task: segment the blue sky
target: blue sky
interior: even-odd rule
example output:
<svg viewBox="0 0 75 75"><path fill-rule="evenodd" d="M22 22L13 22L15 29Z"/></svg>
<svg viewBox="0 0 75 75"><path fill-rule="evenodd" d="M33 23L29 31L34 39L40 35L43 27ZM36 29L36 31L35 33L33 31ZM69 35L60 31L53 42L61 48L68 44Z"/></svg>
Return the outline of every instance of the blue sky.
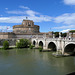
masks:
<svg viewBox="0 0 75 75"><path fill-rule="evenodd" d="M12 26L14 25L18 25L22 23L22 20L26 18L26 16L27 16L29 20L33 20L35 23L35 25L39 25L40 27L40 32L44 32L55 31L65 32L69 30L74 30L75 28L75 0L1 0L0 3L0 31L4 32L5 30L5 32L8 31L8 32L12 31Z"/></svg>

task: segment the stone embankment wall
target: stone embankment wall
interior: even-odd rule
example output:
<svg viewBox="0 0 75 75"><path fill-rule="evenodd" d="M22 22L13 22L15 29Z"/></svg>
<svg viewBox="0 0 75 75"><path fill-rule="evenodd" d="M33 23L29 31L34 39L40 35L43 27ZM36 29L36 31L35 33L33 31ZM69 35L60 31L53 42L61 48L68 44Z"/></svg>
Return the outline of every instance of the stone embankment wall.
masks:
<svg viewBox="0 0 75 75"><path fill-rule="evenodd" d="M16 45L16 43L17 39L0 39L0 46L2 46L4 41L7 40L8 41L10 46L12 46Z"/></svg>

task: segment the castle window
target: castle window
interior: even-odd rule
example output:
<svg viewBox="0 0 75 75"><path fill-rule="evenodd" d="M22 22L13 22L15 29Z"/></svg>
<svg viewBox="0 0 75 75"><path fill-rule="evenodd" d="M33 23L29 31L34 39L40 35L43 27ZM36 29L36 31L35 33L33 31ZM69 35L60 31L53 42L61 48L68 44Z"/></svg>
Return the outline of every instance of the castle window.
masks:
<svg viewBox="0 0 75 75"><path fill-rule="evenodd" d="M31 28L29 28L29 31L31 31Z"/></svg>
<svg viewBox="0 0 75 75"><path fill-rule="evenodd" d="M32 24L33 26L33 23Z"/></svg>
<svg viewBox="0 0 75 75"><path fill-rule="evenodd" d="M28 26L31 26L31 24L32 23L28 22Z"/></svg>
<svg viewBox="0 0 75 75"><path fill-rule="evenodd" d="M27 21L26 24L27 26Z"/></svg>
<svg viewBox="0 0 75 75"><path fill-rule="evenodd" d="M29 26L29 21L28 24Z"/></svg>
<svg viewBox="0 0 75 75"><path fill-rule="evenodd" d="M30 26L32 25L27 25Z"/></svg>

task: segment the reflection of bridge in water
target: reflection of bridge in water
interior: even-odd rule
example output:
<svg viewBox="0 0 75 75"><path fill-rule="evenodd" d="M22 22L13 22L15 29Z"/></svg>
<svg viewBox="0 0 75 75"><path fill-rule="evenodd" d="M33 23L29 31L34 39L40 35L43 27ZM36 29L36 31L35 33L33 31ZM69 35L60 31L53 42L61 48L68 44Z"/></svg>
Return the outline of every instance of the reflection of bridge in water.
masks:
<svg viewBox="0 0 75 75"><path fill-rule="evenodd" d="M38 36L34 38L32 38L32 42L34 46L35 44L35 48L36 47L42 46L44 50L45 49L50 49L54 51L58 51L61 50L62 54L66 53L67 52L75 52L75 38L71 38L70 36L67 38L62 38L60 34L58 39L57 37L56 39L53 35L53 38L49 38L45 36L47 35L42 36L44 37L38 37Z"/></svg>

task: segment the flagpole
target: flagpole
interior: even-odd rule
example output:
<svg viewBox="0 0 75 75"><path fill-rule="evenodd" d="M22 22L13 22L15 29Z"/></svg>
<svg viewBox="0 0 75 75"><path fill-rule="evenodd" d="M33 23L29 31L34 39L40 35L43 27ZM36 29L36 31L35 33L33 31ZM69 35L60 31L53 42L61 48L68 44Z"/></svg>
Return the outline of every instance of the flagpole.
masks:
<svg viewBox="0 0 75 75"><path fill-rule="evenodd" d="M8 28L7 26L6 33L8 29Z"/></svg>

